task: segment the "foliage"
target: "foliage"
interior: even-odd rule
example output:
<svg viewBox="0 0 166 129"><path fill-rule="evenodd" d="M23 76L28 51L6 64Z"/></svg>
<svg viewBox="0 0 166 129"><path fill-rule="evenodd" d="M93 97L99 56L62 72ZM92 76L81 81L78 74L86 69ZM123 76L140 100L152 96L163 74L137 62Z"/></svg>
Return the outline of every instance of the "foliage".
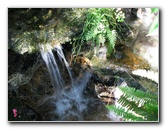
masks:
<svg viewBox="0 0 166 129"><path fill-rule="evenodd" d="M158 19L158 14L153 21L150 27L148 34L148 36L156 35L157 32L158 34L158 28L159 24ZM158 8L151 8L151 13L157 13L158 12Z"/></svg>
<svg viewBox="0 0 166 129"><path fill-rule="evenodd" d="M154 13L158 12L158 8L151 8L151 13Z"/></svg>
<svg viewBox="0 0 166 129"><path fill-rule="evenodd" d="M81 46L84 42L85 41L90 41L94 44L91 45L93 46L102 44L107 46L108 51L108 55L109 57L111 53L114 48L117 36L116 30L118 27L118 22L123 22L124 18L124 13L123 15L122 11L118 11L117 9L113 8L90 8L89 10L88 8L86 15L86 19L83 27L83 31L79 37L77 37L76 42L77 40L78 44L74 43L73 47L74 49L73 53L77 51L78 52L80 51L81 47ZM78 48L77 50L75 49Z"/></svg>
<svg viewBox="0 0 166 129"><path fill-rule="evenodd" d="M149 92L139 91L141 90L136 90L135 88L127 87L119 87L123 94L117 102L117 104L115 105L108 105L106 106L109 110L114 112L118 115L119 115L123 117L125 121L158 121L158 96Z"/></svg>

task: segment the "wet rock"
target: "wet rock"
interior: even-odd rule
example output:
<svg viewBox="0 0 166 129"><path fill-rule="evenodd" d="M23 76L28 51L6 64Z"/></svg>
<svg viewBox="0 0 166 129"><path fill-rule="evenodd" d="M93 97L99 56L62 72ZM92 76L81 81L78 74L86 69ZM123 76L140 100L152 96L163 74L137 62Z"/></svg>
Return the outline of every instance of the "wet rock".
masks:
<svg viewBox="0 0 166 129"><path fill-rule="evenodd" d="M20 101L20 99L16 97L11 97L9 94L8 105L8 121L41 121L42 119L42 118L39 113L34 110L34 109L29 106L31 105L26 105L24 102ZM13 111L11 110L16 109L17 111L17 115L18 116L14 117Z"/></svg>
<svg viewBox="0 0 166 129"><path fill-rule="evenodd" d="M135 9L129 8L125 8L123 9L122 9L125 14L125 22L128 24L120 24L122 31L121 30L122 37L121 38L125 40L123 41L118 41L115 47L119 44L122 44L130 48L131 48L132 52L147 62L149 66L149 70L156 71L158 71L159 53L159 39L158 35L148 36L150 26L158 14L158 12L154 13L151 13L151 8L133 8ZM116 58L120 56L116 56L116 53L114 53ZM144 69L144 68L140 68L143 69ZM147 68L145 68L146 69L147 71Z"/></svg>
<svg viewBox="0 0 166 129"><path fill-rule="evenodd" d="M159 44L158 40L154 37L147 37L146 35L148 34L148 30L147 30L144 28L140 29L143 30L139 33L138 38L138 40L136 40L132 47L133 52L139 56L145 59L149 64L152 70L157 71L158 71L159 53Z"/></svg>
<svg viewBox="0 0 166 129"><path fill-rule="evenodd" d="M125 21L127 21L129 19L134 19L135 18L136 19L137 18L137 14L138 8L122 8L123 13L124 11L125 17Z"/></svg>
<svg viewBox="0 0 166 129"><path fill-rule="evenodd" d="M96 99L93 100L93 98L88 105L88 107L86 113L84 114L85 120L86 121L112 121L112 120L109 116L108 118L109 111L106 109L105 104L104 104L100 101L98 99L94 100Z"/></svg>
<svg viewBox="0 0 166 129"><path fill-rule="evenodd" d="M98 69L100 72L100 76L98 80L100 80L101 79L103 83L101 84L104 85L111 84L113 86L123 85L126 86L126 85L134 88L140 90L146 91L148 88L147 89L146 85L142 85L138 82L142 80L140 79L145 77L139 77L141 76L134 75L130 72L129 71L125 71L110 69ZM108 77L110 78L106 77L109 78L103 81L104 77L105 76L110 76ZM156 83L151 80L151 82L155 84L156 86ZM146 78L144 78L148 80L150 79ZM99 81L96 82L96 83L97 84ZM100 78L101 77L103 78Z"/></svg>
<svg viewBox="0 0 166 129"><path fill-rule="evenodd" d="M128 47L124 45L120 45L120 44L115 47L116 52L115 52L114 56L111 57L112 61L112 64L115 64L122 67L125 67L131 70L142 69L150 70L150 66L149 62L142 57L138 55L133 52L132 48Z"/></svg>
<svg viewBox="0 0 166 129"><path fill-rule="evenodd" d="M121 42L121 44L123 44L131 48L133 52L133 53L144 59L148 62L149 65L151 70L156 71L158 71L158 67L159 57L158 59L159 53L159 39L158 35L154 36L147 36L149 31L150 26L157 15L159 13L153 14L155 13L151 13L151 8L138 8L136 12L134 12L135 18L131 17L132 10L131 9L127 9L123 11L130 12L131 12L129 16L127 16L125 20L128 25L130 29L126 30L126 33L130 31L130 34L129 34L124 42Z"/></svg>
<svg viewBox="0 0 166 129"><path fill-rule="evenodd" d="M10 111L9 120L13 121L37 121L42 120L42 118L36 109L36 104L39 99L46 95L51 95L53 92L53 88L50 80L48 71L44 63L41 59L41 56L37 54L39 53L33 54L26 54L26 53L22 55L14 52L9 49L9 65L8 63L9 69L8 87L9 101L9 109ZM17 109L19 114L17 118L15 120L11 114L11 108L15 108ZM14 57L12 60L12 56Z"/></svg>
<svg viewBox="0 0 166 129"><path fill-rule="evenodd" d="M96 82L95 85L95 91L99 99L100 98L105 104L110 105L112 105L116 103L120 97L122 95L118 94L120 93L120 90L118 88L119 86L123 87L128 86L128 85L125 80L125 79L122 78L118 76L111 76L107 79L102 81L104 82L102 83ZM104 77L101 79L106 78ZM102 75L104 76L106 75Z"/></svg>
<svg viewBox="0 0 166 129"><path fill-rule="evenodd" d="M114 76L110 77L107 81L106 79L104 84L108 85L109 86L127 86L127 84L123 78L116 76Z"/></svg>

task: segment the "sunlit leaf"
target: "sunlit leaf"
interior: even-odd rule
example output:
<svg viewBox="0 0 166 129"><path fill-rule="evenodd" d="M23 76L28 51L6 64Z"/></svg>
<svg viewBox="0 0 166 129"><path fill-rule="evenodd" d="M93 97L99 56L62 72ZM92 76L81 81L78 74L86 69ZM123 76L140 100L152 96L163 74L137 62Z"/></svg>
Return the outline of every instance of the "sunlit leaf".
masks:
<svg viewBox="0 0 166 129"><path fill-rule="evenodd" d="M156 35L158 32L158 25L159 27L158 17L156 17L152 23L149 30L148 36L151 35ZM155 33L154 34L154 32L155 32Z"/></svg>
<svg viewBox="0 0 166 129"><path fill-rule="evenodd" d="M158 8L152 8L151 11L151 13L154 13L158 11Z"/></svg>

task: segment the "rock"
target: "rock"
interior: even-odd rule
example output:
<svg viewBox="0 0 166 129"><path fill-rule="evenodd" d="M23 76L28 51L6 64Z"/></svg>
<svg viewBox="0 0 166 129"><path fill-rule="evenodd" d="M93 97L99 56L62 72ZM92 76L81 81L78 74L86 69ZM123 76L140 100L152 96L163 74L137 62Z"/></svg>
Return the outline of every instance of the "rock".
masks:
<svg viewBox="0 0 166 129"><path fill-rule="evenodd" d="M97 94L98 98L99 98L105 103L108 105L113 104L115 104L118 100L122 94L120 94L120 91L118 87L123 86L121 87L127 86L128 86L128 85L123 78L121 78L117 76L111 76L113 77L108 78L110 79L104 80L103 84L101 83L96 83L95 86L95 90Z"/></svg>
<svg viewBox="0 0 166 129"><path fill-rule="evenodd" d="M38 69L40 65L40 63L39 63L41 59L38 55L38 53L31 54L27 54L27 53L23 55L17 53L9 49L8 53L9 57L9 62L8 66L9 74L8 80L9 90L13 90L18 88L22 85L27 84L33 76L34 73L36 69Z"/></svg>
<svg viewBox="0 0 166 129"><path fill-rule="evenodd" d="M151 8L139 8L136 14L139 19L142 19L140 20L144 23L145 27L149 27L150 25L153 21L156 15L157 14L151 13Z"/></svg>
<svg viewBox="0 0 166 129"><path fill-rule="evenodd" d="M122 52L118 51L117 50L114 54L115 58L117 59L121 59L125 56L124 55Z"/></svg>
<svg viewBox="0 0 166 129"><path fill-rule="evenodd" d="M52 46L53 49L54 47L54 42L63 44L70 41L72 37L77 35L81 32L84 19L84 13L87 9L84 10L80 8L71 8L65 9L61 8L49 9L43 8L39 9L25 8L21 9L13 8L9 8L8 12L9 20L9 43L8 47L18 53L22 54L26 52L31 53L35 52L40 50L39 44L48 44Z"/></svg>
<svg viewBox="0 0 166 129"><path fill-rule="evenodd" d="M157 36L147 36L149 31L149 28L154 19L157 15L158 14L155 14L151 13L151 8L138 8L138 9L137 13L133 13L138 17L133 18L132 16L127 16L125 20L127 23L129 27L131 32L127 37L124 43L123 41L122 44L126 45L131 48L134 53L143 58L147 61L153 71L158 71L159 53L159 42L158 38L160 38L156 35ZM132 12L131 9L130 11Z"/></svg>
<svg viewBox="0 0 166 129"><path fill-rule="evenodd" d="M130 70L143 69L149 70L150 68L150 64L142 57L134 53L131 47L128 47L124 45L118 44L120 45L116 45L115 50L115 52L113 56L111 57L112 63L110 66L113 68L114 66L118 68L115 69L120 69L124 68L124 70L126 69ZM120 66L122 67L119 67Z"/></svg>
<svg viewBox="0 0 166 129"><path fill-rule="evenodd" d="M8 121L42 121L42 118L39 113L32 108L28 105L27 105L21 101L16 97L11 97L9 94L8 102L9 106L8 104ZM17 115L18 116L14 117L12 110L15 108L17 111Z"/></svg>
<svg viewBox="0 0 166 129"><path fill-rule="evenodd" d="M100 59L106 60L107 58L107 47L102 45L99 46L101 47L97 47L96 45L94 52L95 50L94 56L96 56Z"/></svg>
<svg viewBox="0 0 166 129"><path fill-rule="evenodd" d="M138 36L136 41L135 42L132 47L132 49L134 53L148 61L149 65L151 66L151 70L158 71L159 65L158 67L159 57L159 44L158 40L154 37L147 37L146 35L148 34L148 30L146 30L142 25L141 30Z"/></svg>

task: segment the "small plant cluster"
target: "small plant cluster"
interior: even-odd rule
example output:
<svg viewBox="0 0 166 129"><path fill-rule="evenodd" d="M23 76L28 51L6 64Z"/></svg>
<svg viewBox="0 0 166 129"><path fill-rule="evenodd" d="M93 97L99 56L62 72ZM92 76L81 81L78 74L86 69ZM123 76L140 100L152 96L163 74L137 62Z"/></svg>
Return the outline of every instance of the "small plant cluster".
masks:
<svg viewBox="0 0 166 129"><path fill-rule="evenodd" d="M105 44L107 48L107 52L108 56L109 57L112 52L112 51L114 48L116 40L118 36L116 31L118 27L118 23L121 22L123 22L125 17L123 12L119 9L111 8L91 8L87 10L85 24L84 22L83 30L80 36L76 39L78 42L77 46L74 42L74 44L73 48L78 48L77 52L79 52L81 47L85 40L86 41L90 41L94 44L92 46L103 44L103 45Z"/></svg>

